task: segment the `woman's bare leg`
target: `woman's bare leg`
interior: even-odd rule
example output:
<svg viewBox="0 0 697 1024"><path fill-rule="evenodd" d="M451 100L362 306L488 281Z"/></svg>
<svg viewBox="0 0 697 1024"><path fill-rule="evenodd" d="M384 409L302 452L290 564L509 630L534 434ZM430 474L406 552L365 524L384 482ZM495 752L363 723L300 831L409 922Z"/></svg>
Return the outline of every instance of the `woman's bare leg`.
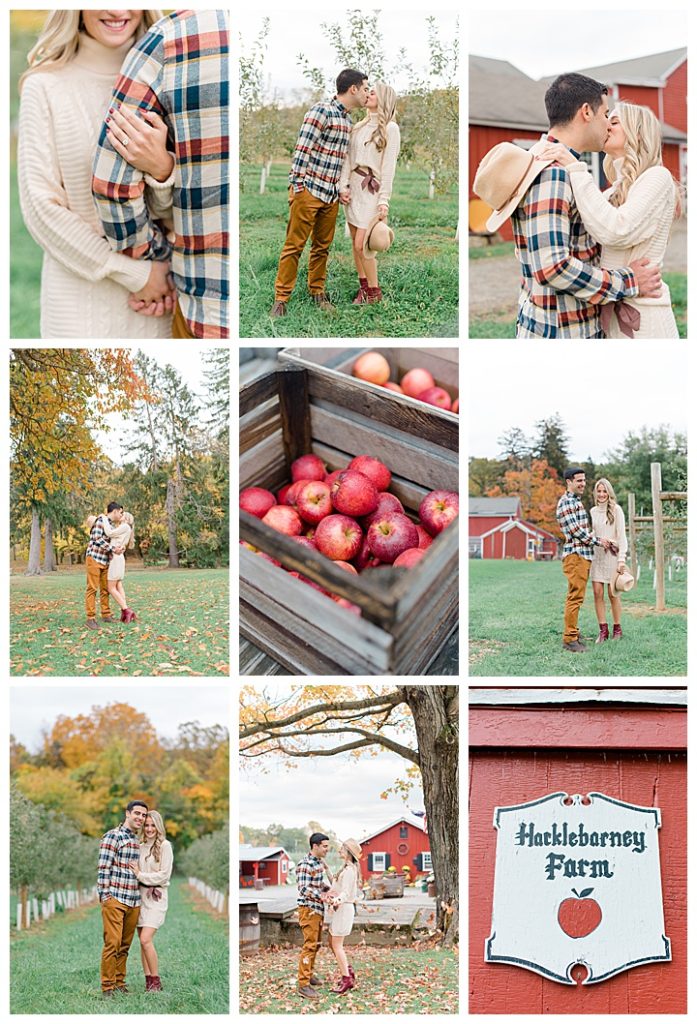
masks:
<svg viewBox="0 0 697 1024"><path fill-rule="evenodd" d="M614 597L610 594L610 602L614 625L621 625L621 614L622 610L620 594L616 594Z"/></svg>
<svg viewBox="0 0 697 1024"><path fill-rule="evenodd" d="M118 585L118 590L120 595L123 600L126 608L128 607L127 600L123 584L123 580L117 581Z"/></svg>
<svg viewBox="0 0 697 1024"><path fill-rule="evenodd" d="M607 622L605 601L604 596L604 584L594 581L593 582L593 592L596 615L599 624L603 624Z"/></svg>
<svg viewBox="0 0 697 1024"><path fill-rule="evenodd" d="M349 973L348 968L348 961L343 946L344 940L344 936L333 936L333 951L339 965L342 977L347 977Z"/></svg>
<svg viewBox="0 0 697 1024"><path fill-rule="evenodd" d="M363 263L365 270L365 275L368 280L369 287L374 288L378 288L378 278L377 261L375 257L367 258L363 257Z"/></svg>
<svg viewBox="0 0 697 1024"><path fill-rule="evenodd" d="M124 598L119 591L119 585L120 581L114 580L110 580L107 584L109 593L114 599L121 609L125 610L127 606Z"/></svg>
<svg viewBox="0 0 697 1024"><path fill-rule="evenodd" d="M153 976L158 976L159 970L158 959L153 940L157 929L149 927L140 927L139 934L141 945L141 952L149 969L145 972Z"/></svg>
<svg viewBox="0 0 697 1024"><path fill-rule="evenodd" d="M365 229L358 228L353 225L349 225L352 238L354 265L355 263L359 278L367 278L366 269L363 256L363 244L365 236Z"/></svg>
<svg viewBox="0 0 697 1024"><path fill-rule="evenodd" d="M149 966L146 958L145 951L141 941L140 945L140 949L141 961L145 977L150 975ZM141 940L142 927L138 927L137 930L139 941Z"/></svg>

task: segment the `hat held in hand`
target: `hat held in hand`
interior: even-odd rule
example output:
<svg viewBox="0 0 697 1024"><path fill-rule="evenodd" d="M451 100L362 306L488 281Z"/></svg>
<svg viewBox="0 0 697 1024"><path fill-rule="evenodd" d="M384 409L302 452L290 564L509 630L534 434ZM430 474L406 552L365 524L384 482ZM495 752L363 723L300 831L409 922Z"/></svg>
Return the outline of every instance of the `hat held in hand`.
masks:
<svg viewBox="0 0 697 1024"><path fill-rule="evenodd" d="M611 594L626 592L633 588L635 581L631 573L626 568L621 572L617 572L611 586Z"/></svg>
<svg viewBox="0 0 697 1024"><path fill-rule="evenodd" d="M507 220L522 201L528 189L541 172L554 161L552 159L542 160L536 159L536 153L544 148L544 144L537 143L528 151L512 143L506 142L495 145L483 158L478 168L473 185L474 193L494 210L486 223L487 231L494 232Z"/></svg>
<svg viewBox="0 0 697 1024"><path fill-rule="evenodd" d="M363 248L363 257L370 258L374 253L387 251L390 247L394 239L394 230L376 215L370 222L365 232Z"/></svg>

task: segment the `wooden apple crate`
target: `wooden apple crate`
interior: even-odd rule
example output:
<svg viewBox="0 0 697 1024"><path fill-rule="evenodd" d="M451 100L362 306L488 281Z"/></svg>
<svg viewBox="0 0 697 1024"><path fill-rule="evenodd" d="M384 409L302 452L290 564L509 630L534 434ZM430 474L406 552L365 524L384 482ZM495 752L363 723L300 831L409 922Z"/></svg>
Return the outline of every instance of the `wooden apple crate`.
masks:
<svg viewBox="0 0 697 1024"><path fill-rule="evenodd" d="M303 347L283 349L278 355L279 361L315 370L330 380L349 380L357 387L388 397L399 405L409 408L423 408L426 403L354 377L351 371L356 360L363 352L374 351L384 356L391 367L391 379L398 383L408 370L419 367L429 370L437 385L445 389L453 400L459 396L459 352L457 348L419 348L413 347L358 348ZM457 414L431 406L436 412L437 416L447 422L457 422Z"/></svg>
<svg viewBox="0 0 697 1024"><path fill-rule="evenodd" d="M294 674L344 675L423 675L458 622L458 521L434 539L424 558L412 569L379 568L354 576L240 509L240 537L327 589L362 608L360 617L246 548L240 547L240 628L243 635ZM371 454L384 461L393 473L390 490L401 500L407 512L416 515L422 497L433 489L458 491L458 417L444 422L438 411L423 404L402 406L381 393L355 386L353 379L329 378L318 370L287 365L242 387L239 396L240 436L239 489L257 485L275 491L290 479L290 463L304 453L315 452L332 470L345 467L356 454Z"/></svg>

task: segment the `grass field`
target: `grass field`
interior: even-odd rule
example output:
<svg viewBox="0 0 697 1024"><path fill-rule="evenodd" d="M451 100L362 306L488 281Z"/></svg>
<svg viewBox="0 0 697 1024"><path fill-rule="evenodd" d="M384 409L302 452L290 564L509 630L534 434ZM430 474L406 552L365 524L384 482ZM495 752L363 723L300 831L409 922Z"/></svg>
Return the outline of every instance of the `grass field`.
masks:
<svg viewBox="0 0 697 1024"><path fill-rule="evenodd" d="M244 189L240 195L240 336L246 338L271 337L454 337L458 336L458 246L454 236L459 216L457 192L429 200L427 175L398 167L390 210L390 223L396 234L389 252L378 257L378 272L385 299L379 306L351 306L358 283L349 240L344 234L344 217L341 209L328 266L327 291L338 308L336 313L322 313L312 305L307 290L308 244L300 262L298 280L285 319L272 321L268 315L274 299L274 284L280 252L284 242L288 212L288 164L280 162L274 165L265 195L258 195L259 168L244 168Z"/></svg>
<svg viewBox="0 0 697 1024"><path fill-rule="evenodd" d="M40 298L42 251L29 234L24 224L19 203L16 163L12 160L10 172L10 220L11 242L10 285L10 337L18 339L38 339L40 335Z"/></svg>
<svg viewBox="0 0 697 1024"><path fill-rule="evenodd" d="M623 640L597 645L593 643L598 631L590 582L579 618L581 633L591 640L585 654L572 654L562 650L563 611L567 587L560 562L530 562L483 560L469 560L470 597L469 602L470 676L678 676L687 674L687 650L686 579L666 584L667 612L659 614L653 611L652 574L645 567L638 586L623 597Z"/></svg>
<svg viewBox="0 0 697 1024"><path fill-rule="evenodd" d="M126 597L139 619L127 626L119 622L103 624L97 633L85 627L85 574L77 569L39 577L11 576L11 612L10 666L12 676L212 676L229 674L228 592L229 574L227 569L193 570L146 569L130 571L125 580ZM112 600L112 611L119 619L120 613Z"/></svg>
<svg viewBox="0 0 697 1024"><path fill-rule="evenodd" d="M317 1000L306 1000L296 994L299 948L285 949L273 948L242 957L240 964L240 1012L252 1014L456 1014L458 1010L458 963L456 953L448 950L424 950L360 946L348 948L349 960L356 972L357 986L343 997L333 993L329 989L336 962L325 945L319 952L316 963L316 973L324 982Z"/></svg>
<svg viewBox="0 0 697 1024"><path fill-rule="evenodd" d="M127 973L128 995L101 1000L99 971L102 942L101 915L97 904L63 914L17 935L11 940L11 1014L223 1014L228 1012L229 937L227 920L206 910L207 905L181 880L175 880L170 887L167 918L155 941L158 954L163 992L146 994L137 935L131 944Z"/></svg>

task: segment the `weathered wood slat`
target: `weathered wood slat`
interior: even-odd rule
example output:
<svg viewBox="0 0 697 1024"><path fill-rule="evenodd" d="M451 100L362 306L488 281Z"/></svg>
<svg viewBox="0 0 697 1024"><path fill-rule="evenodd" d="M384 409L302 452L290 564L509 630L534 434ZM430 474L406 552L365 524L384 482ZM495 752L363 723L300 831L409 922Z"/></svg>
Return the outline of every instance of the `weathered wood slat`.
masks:
<svg viewBox="0 0 697 1024"><path fill-rule="evenodd" d="M310 452L311 442L307 380L307 370L286 365L276 373L281 417L283 425L283 439L289 463L301 456Z"/></svg>
<svg viewBox="0 0 697 1024"><path fill-rule="evenodd" d="M398 603L397 619L403 621L413 606L420 601L419 595L427 591L432 587L442 587L444 580L457 579L459 543L458 525L457 520L451 527L435 538L433 543L427 550L427 555L414 567L403 571L402 577L394 588L394 595Z"/></svg>
<svg viewBox="0 0 697 1024"><path fill-rule="evenodd" d="M251 640L240 638L239 651L239 674L243 676L266 676L277 675L282 670L282 666L273 658L254 644Z"/></svg>
<svg viewBox="0 0 697 1024"><path fill-rule="evenodd" d="M265 403L266 411L263 415L249 414L249 422L240 423L240 454L244 453L269 436L277 432L282 433L282 422L278 402L273 403Z"/></svg>
<svg viewBox="0 0 697 1024"><path fill-rule="evenodd" d="M281 482L288 476L288 465L281 431L280 430L241 455L239 463L239 484L241 489L251 486L258 486L274 489L275 481L280 474Z"/></svg>
<svg viewBox="0 0 697 1024"><path fill-rule="evenodd" d="M458 624L459 609L457 589L445 588L430 592L424 598L421 604L415 607L399 636L395 636L395 655L393 662L395 673L418 675L425 674L442 645Z"/></svg>
<svg viewBox="0 0 697 1024"><path fill-rule="evenodd" d="M240 389L238 403L238 417L244 417L247 413L268 400L279 395L274 372L254 380Z"/></svg>

